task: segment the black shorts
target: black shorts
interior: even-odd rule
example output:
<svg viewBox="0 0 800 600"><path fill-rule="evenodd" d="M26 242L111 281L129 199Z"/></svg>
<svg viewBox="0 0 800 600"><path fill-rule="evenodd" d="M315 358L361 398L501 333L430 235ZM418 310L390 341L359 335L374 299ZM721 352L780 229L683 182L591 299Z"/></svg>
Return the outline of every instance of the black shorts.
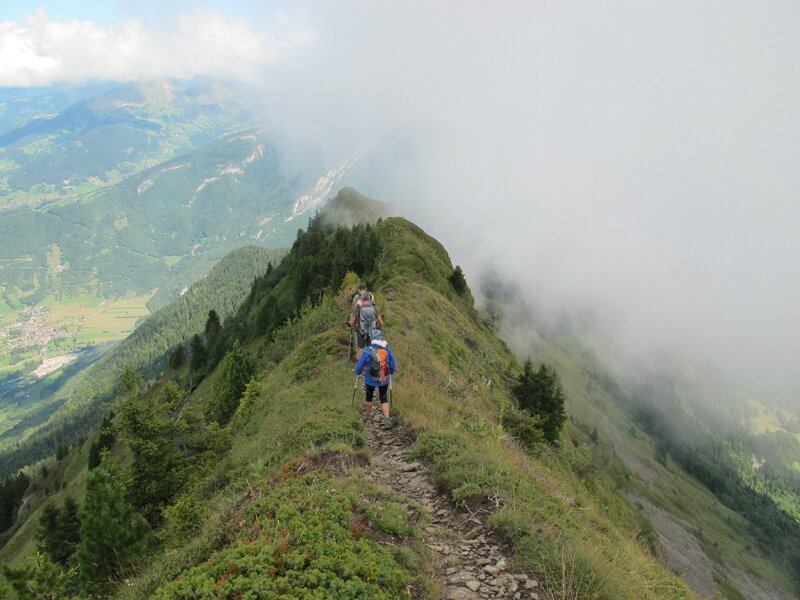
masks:
<svg viewBox="0 0 800 600"><path fill-rule="evenodd" d="M355 330L357 344L357 348L362 349L371 343L369 336L365 334L362 334L359 330Z"/></svg>
<svg viewBox="0 0 800 600"><path fill-rule="evenodd" d="M388 383L377 387L378 390L379 391L380 403L383 404L388 402L387 396L388 392ZM366 395L365 398L365 402L372 402L374 391L376 387L371 385L365 384Z"/></svg>

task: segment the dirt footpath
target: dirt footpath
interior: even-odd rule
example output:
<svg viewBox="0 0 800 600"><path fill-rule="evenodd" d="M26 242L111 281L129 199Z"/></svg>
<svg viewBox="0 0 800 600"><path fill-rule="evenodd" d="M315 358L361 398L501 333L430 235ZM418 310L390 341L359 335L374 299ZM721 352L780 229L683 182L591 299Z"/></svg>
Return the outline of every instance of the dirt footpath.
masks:
<svg viewBox="0 0 800 600"><path fill-rule="evenodd" d="M382 429L376 419L365 424L366 435L371 453L371 464L366 477L375 483L394 492L411 498L422 505L432 524L424 528L424 541L435 555L434 577L445 600L471 600L494 598L545 600L549 597L541 588L538 581L526 574L510 572L507 560L503 553L502 544L483 523L488 513L459 511L430 484L430 474L422 463L409 460L410 436L401 428Z"/></svg>

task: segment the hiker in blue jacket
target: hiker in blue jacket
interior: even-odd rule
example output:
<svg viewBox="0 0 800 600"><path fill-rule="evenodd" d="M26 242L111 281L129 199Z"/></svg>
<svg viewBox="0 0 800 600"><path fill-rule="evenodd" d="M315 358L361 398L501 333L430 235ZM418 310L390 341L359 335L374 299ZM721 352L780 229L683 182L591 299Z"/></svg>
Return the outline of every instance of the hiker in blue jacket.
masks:
<svg viewBox="0 0 800 600"><path fill-rule="evenodd" d="M387 427L391 426L389 413L388 390L391 376L396 370L397 366L395 358L387 342L383 340L381 331L377 329L372 329L369 335L371 342L362 354L355 368L355 375L364 374L365 391L364 412L365 421L370 417L373 406L373 397L376 387L379 393L382 415L382 426Z"/></svg>

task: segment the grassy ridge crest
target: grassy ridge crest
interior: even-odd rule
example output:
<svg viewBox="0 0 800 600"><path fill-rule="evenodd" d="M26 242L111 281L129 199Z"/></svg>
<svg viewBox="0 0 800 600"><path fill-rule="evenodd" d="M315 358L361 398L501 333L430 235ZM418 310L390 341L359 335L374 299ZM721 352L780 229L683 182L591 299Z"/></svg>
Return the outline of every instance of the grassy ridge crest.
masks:
<svg viewBox="0 0 800 600"><path fill-rule="evenodd" d="M126 585L113 588L115 598L199 598L252 597L359 598L439 597L430 573L431 556L424 542L424 516L410 499L386 492L363 479L368 455L358 409L352 406L353 374L348 352L349 331L342 327L357 280L369 280L384 314L386 336L398 359L394 408L397 418L415 437L413 454L432 468L438 489L457 505L491 512L490 524L512 547L515 568L537 575L556 598L692 598L684 583L660 563L652 529L623 496L625 481L621 467L591 445L586 434L569 424L558 447L523 448L502 426L503 415L514 409L509 388L520 368L515 358L474 307L469 292L460 296L447 281L454 268L444 247L403 218L387 218L372 227L380 242L373 263L363 270L330 279L316 277L331 262L335 270L362 260L359 255L319 257L314 253L341 234L329 228L298 242L283 263L256 284L235 318L223 327L223 349L240 340L257 367L231 420L219 430L225 440L216 463L195 472L165 507L148 550L125 575ZM224 379L224 361L209 373L181 407L181 419L200 419ZM109 468L123 473L131 458L123 443L117 442L107 458ZM159 383L144 396L155 404L162 396ZM167 376L184 382L186 368Z"/></svg>
<svg viewBox="0 0 800 600"><path fill-rule="evenodd" d="M559 597L620 598L692 598L692 593L654 557L653 533L633 508L614 491L616 485L592 459L579 431L569 429L560 449L541 448L535 455L521 449L499 424L504 410L512 410L508 384L518 369L516 360L472 306L471 298L460 298L446 281L453 268L445 248L403 218L390 218L374 226L384 247L374 273L368 273L386 318L386 335L401 362L395 383L397 417L416 434L415 455L433 465L438 487L455 503L494 511L490 522L513 546L518 567L543 577ZM339 490L362 489L344 514L325 525L327 536L339 540L338 526L348 520L356 523L366 501L373 503L382 496L361 479L360 457L366 453L357 410L350 407L352 375L347 357L347 332L340 327L356 277L350 274L335 295L329 292L316 306L309 306L268 340L254 339L248 349L267 362L233 420L231 449L217 472L227 474L216 501L232 512L224 521L239 523L235 532L219 533L220 513L211 510L199 521L217 523L174 540L175 561L154 560L150 569L123 598L151 592L158 597L187 597L209 584L212 597L259 588L262 576L243 574L252 556L258 556L276 569L269 583L277 588L287 572L275 565L277 532L247 538L244 533L273 522L272 513L253 512L247 497L272 497L267 489L286 494L276 510L294 511L301 499L290 490L306 489L305 498L317 498L321 486ZM402 589L431 590L419 523L400 515L393 527L367 520L365 536L393 535L397 546L392 557L380 556L384 573L392 573L388 597L403 597ZM347 457L345 472L308 474L299 466L320 464L319 458L333 451ZM282 539L288 554L296 555L313 536L302 524ZM225 538L210 553L197 556L179 549L196 539ZM221 567L229 558L235 566L236 583L218 582ZM211 396L211 384L204 382L192 401L202 404ZM345 563L361 555L350 546L339 548ZM175 503L202 504L195 492L189 492ZM167 530L179 531L174 519L167 517ZM309 500L315 511L326 510L315 500ZM575 464L584 466L584 476L576 475ZM155 584L167 578L174 580L161 588ZM331 583L342 574L327 573Z"/></svg>

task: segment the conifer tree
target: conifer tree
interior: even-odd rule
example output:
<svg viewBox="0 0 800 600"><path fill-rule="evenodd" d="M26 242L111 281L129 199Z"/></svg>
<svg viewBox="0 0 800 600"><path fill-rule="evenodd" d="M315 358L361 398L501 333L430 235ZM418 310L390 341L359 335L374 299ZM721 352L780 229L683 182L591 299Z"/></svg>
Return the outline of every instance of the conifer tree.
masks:
<svg viewBox="0 0 800 600"><path fill-rule="evenodd" d="M14 523L16 517L16 513L24 494L27 489L31 479L21 471L18 474L6 477L0 484L0 533L11 527Z"/></svg>
<svg viewBox="0 0 800 600"><path fill-rule="evenodd" d="M110 416L104 418L98 436L90 446L88 460L88 469L91 470L100 465L102 457L103 451L110 449L115 440L114 430Z"/></svg>
<svg viewBox="0 0 800 600"><path fill-rule="evenodd" d="M131 483L127 497L151 519L157 517L162 506L169 501L185 480L184 468L187 459L179 446L178 426L172 417L172 411L185 395L173 382L165 382L160 399L127 396L120 406L118 424L121 433L131 450L132 456L130 467Z"/></svg>
<svg viewBox="0 0 800 600"><path fill-rule="evenodd" d="M48 554L52 558L57 551L58 540L57 539L58 523L60 515L60 509L52 502L45 505L42 510L36 534L37 548L40 552Z"/></svg>
<svg viewBox="0 0 800 600"><path fill-rule="evenodd" d="M207 353L205 344L202 338L199 334L195 334L191 340L190 349L191 358L190 363L190 369L195 372L202 370L206 363L207 357Z"/></svg>
<svg viewBox="0 0 800 600"><path fill-rule="evenodd" d="M70 497L66 497L62 509L53 503L48 504L43 508L36 534L37 547L39 551L48 555L52 561L63 566L67 566L78 545L80 537L80 522L78 514L78 504Z"/></svg>
<svg viewBox="0 0 800 600"><path fill-rule="evenodd" d="M145 521L125 499L122 486L101 469L96 469L88 474L86 489L86 496L80 514L81 524L80 535L81 539L77 555L82 591L88 595L100 595L107 590L111 580L129 568L131 559L143 549L145 541Z"/></svg>
<svg viewBox="0 0 800 600"><path fill-rule="evenodd" d="M67 444L59 443L56 449L56 460L59 461L63 460L67 455L69 451Z"/></svg>
<svg viewBox="0 0 800 600"><path fill-rule="evenodd" d="M541 393L541 387L535 373L531 360L527 359L523 366L523 370L519 377L517 382L512 389L512 391L517 401L519 408L534 414L538 414L540 408L539 404L539 400Z"/></svg>
<svg viewBox="0 0 800 600"><path fill-rule="evenodd" d="M222 364L222 370L220 378L214 387L214 394L206 409L207 417L221 424L225 423L232 417L238 406L242 396L254 370L254 365L248 354L236 340L232 349L226 356Z"/></svg>
<svg viewBox="0 0 800 600"><path fill-rule="evenodd" d="M119 378L123 394L128 395L138 394L140 388L143 382L143 377L141 373L128 364L126 364L121 371Z"/></svg>
<svg viewBox="0 0 800 600"><path fill-rule="evenodd" d="M518 402L519 408L541 418L540 427L546 440L551 443L555 442L566 419L564 404L565 400L556 371L543 363L535 372L532 363L528 358L523 367L523 371L512 391Z"/></svg>
<svg viewBox="0 0 800 600"><path fill-rule="evenodd" d="M179 344L172 353L170 357L170 368L174 370L180 368L184 364L186 357L186 352L185 348L183 344Z"/></svg>
<svg viewBox="0 0 800 600"><path fill-rule="evenodd" d="M208 314L204 330L207 344L209 347L214 344L221 330L221 324L219 316L215 310L211 309Z"/></svg>
<svg viewBox="0 0 800 600"><path fill-rule="evenodd" d="M31 600L54 599L64 600L77 598L77 571L75 567L64 570L61 566L53 562L47 554L38 551L30 562L21 568L12 568L3 564L2 572L19 600ZM5 598L8 591L0 584L0 592Z"/></svg>
<svg viewBox="0 0 800 600"><path fill-rule="evenodd" d="M76 551L80 541L80 526L79 505L71 496L67 496L64 501L60 519L58 523L58 537L62 545L60 553L54 558L63 559L62 564L67 565L71 564L70 560Z"/></svg>
<svg viewBox="0 0 800 600"><path fill-rule="evenodd" d="M457 265L448 279L450 284L459 296L463 296L467 290L467 285L462 268L458 265Z"/></svg>

